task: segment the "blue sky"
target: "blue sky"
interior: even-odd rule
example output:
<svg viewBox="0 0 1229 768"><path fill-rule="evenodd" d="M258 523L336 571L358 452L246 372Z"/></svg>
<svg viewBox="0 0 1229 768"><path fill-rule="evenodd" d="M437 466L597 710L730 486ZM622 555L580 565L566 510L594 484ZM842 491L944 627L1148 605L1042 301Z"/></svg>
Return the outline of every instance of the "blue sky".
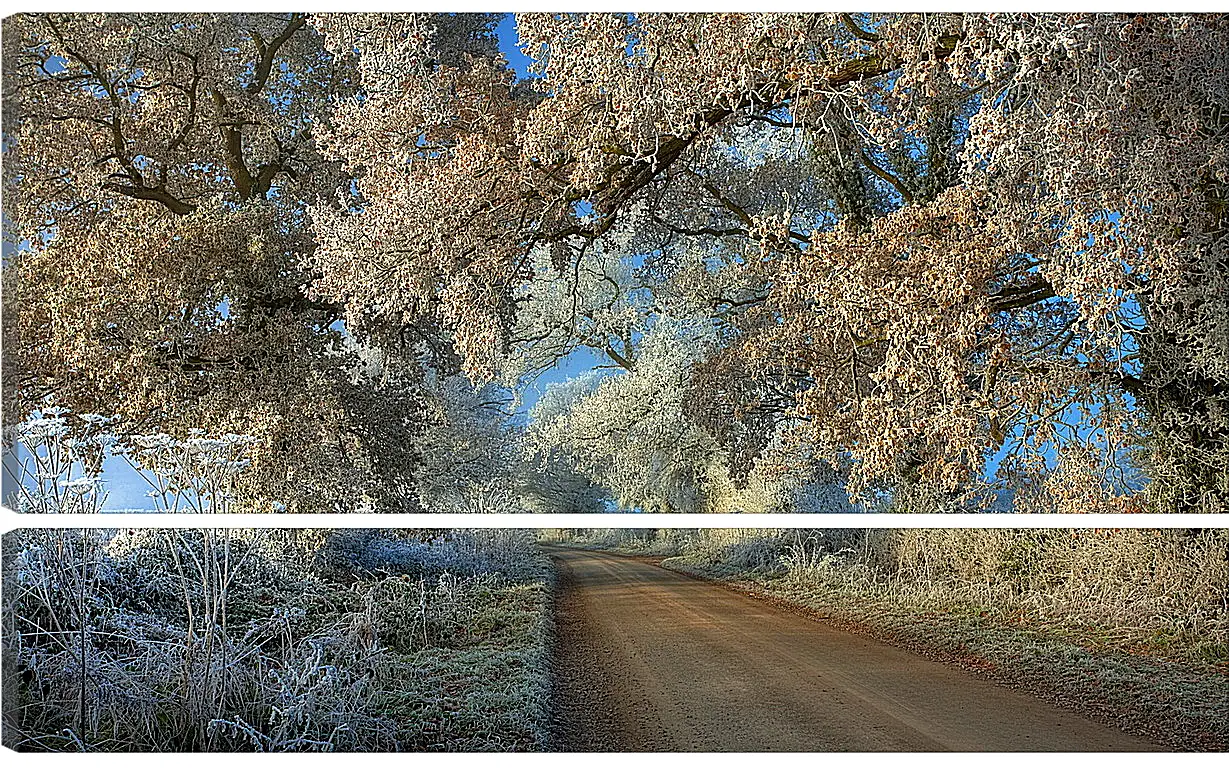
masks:
<svg viewBox="0 0 1229 768"><path fill-rule="evenodd" d="M499 42L499 49L506 57L510 66L517 74L520 79L528 76L528 66L532 63L531 59L523 54L517 46L518 41L515 24L514 14L506 13L496 27L496 32Z"/></svg>

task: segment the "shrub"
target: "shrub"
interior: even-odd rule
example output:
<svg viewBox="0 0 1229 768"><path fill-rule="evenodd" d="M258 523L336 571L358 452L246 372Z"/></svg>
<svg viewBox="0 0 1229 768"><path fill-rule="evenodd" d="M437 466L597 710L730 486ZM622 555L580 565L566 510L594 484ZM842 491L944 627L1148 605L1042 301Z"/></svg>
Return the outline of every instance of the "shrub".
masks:
<svg viewBox="0 0 1229 768"><path fill-rule="evenodd" d="M411 532L143 530L120 532L37 530L6 535L5 744L19 750L346 750L535 748L544 741L546 567L526 531L432 532L424 539ZM452 713L486 711L500 727L458 730ZM503 678L489 675L492 665L505 669Z"/></svg>

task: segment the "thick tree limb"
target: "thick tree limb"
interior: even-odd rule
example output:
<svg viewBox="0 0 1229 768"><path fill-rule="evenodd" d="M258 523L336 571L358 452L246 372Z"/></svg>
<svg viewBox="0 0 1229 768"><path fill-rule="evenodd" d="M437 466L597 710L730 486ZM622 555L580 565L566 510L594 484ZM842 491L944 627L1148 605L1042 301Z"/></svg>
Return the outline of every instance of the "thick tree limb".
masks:
<svg viewBox="0 0 1229 768"><path fill-rule="evenodd" d="M162 186L151 187L139 185L131 185L116 183L108 183L104 188L135 199L148 200L158 202L177 215L188 215L197 209L195 205L179 199L172 195Z"/></svg>
<svg viewBox="0 0 1229 768"><path fill-rule="evenodd" d="M622 368L629 371L633 370L633 362L625 356L616 351L609 343L602 351L612 360Z"/></svg>
<svg viewBox="0 0 1229 768"><path fill-rule="evenodd" d="M869 42L876 42L880 40L880 36L867 31L860 27L849 13L840 13L839 16L842 22L849 31L858 39Z"/></svg>
<svg viewBox="0 0 1229 768"><path fill-rule="evenodd" d="M890 184L902 197L905 204L909 204L913 202L914 198L912 194L901 180L880 166L864 151L861 151L860 157L864 164L874 175Z"/></svg>
<svg viewBox="0 0 1229 768"><path fill-rule="evenodd" d="M1023 286L1004 288L989 297L992 311L1006 311L1032 305L1057 296L1052 285L1046 280L1040 279Z"/></svg>
<svg viewBox="0 0 1229 768"><path fill-rule="evenodd" d="M218 128L224 143L227 167L241 199L246 200L252 196L254 181L243 157L242 123L233 121L227 119L227 100L220 90L214 88L211 93L219 118Z"/></svg>
<svg viewBox="0 0 1229 768"><path fill-rule="evenodd" d="M256 32L252 32L252 38L257 48L259 58L256 65L254 81L248 85L247 90L253 93L258 93L266 86L272 70L272 66L279 49L299 30L306 24L307 18L306 14L294 13L291 18L286 28L272 40L267 42Z"/></svg>

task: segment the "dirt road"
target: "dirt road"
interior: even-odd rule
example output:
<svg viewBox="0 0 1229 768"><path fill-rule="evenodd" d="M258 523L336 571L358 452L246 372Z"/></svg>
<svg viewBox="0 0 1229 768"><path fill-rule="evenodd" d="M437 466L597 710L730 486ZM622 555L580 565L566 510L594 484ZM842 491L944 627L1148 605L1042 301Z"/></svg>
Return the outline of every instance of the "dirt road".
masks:
<svg viewBox="0 0 1229 768"><path fill-rule="evenodd" d="M555 724L557 748L567 751L1143 751L1159 748L1119 731L954 668L775 607L714 584L697 580L641 560L578 550L551 549L561 577Z"/></svg>

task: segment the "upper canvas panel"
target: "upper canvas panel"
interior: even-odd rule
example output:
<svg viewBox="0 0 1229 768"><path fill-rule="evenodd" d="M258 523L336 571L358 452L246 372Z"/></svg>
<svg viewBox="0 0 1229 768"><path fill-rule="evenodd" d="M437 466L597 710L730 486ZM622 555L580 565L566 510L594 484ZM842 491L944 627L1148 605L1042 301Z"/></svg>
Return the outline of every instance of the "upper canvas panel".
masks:
<svg viewBox="0 0 1229 768"><path fill-rule="evenodd" d="M1226 16L839 14L62 14L21 14L4 19L4 330L5 504L22 511L596 511L1223 512L1229 499L1229 74Z"/></svg>

